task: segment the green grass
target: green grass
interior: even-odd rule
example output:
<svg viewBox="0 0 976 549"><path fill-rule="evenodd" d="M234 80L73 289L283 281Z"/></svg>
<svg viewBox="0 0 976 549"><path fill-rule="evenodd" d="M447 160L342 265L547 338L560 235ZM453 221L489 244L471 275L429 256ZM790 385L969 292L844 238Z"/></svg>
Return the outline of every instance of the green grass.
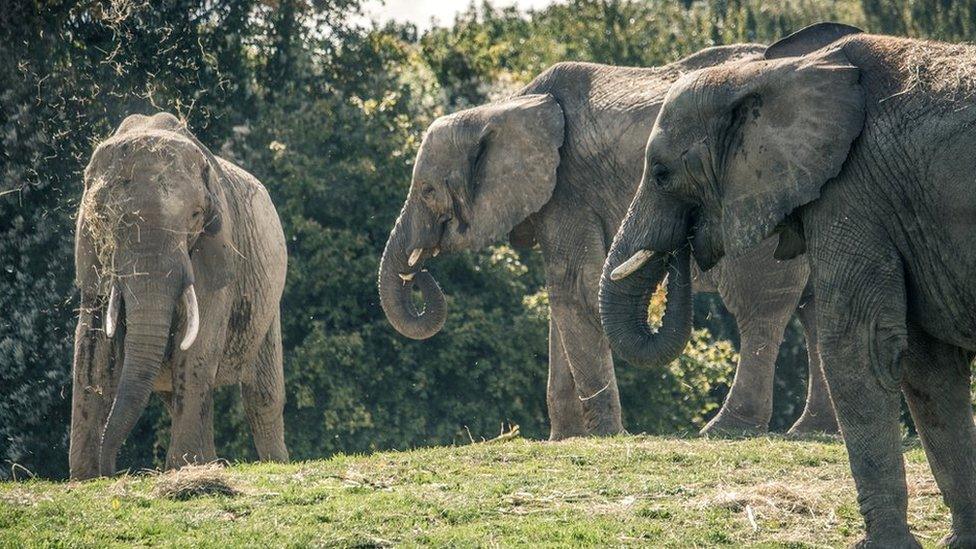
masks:
<svg viewBox="0 0 976 549"><path fill-rule="evenodd" d="M336 456L329 460L287 464L241 464L210 472L237 490L233 495L203 495L181 500L166 496L170 487L181 480L172 473L135 475L87 482L32 481L0 484L0 546L43 545L72 546L138 545L225 546L229 544L253 546L516 545L647 545L676 547L730 545L813 547L849 545L860 537L862 528L843 445L833 440L795 441L776 438L741 440L678 439L630 436L548 443L523 440L357 456ZM906 450L910 495L910 521L925 546L933 546L949 529L949 517L920 449Z"/></svg>

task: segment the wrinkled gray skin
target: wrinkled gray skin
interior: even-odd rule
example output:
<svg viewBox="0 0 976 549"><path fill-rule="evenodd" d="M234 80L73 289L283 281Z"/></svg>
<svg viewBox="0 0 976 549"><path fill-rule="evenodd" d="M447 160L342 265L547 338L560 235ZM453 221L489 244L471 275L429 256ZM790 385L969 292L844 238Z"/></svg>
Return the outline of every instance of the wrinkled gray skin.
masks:
<svg viewBox="0 0 976 549"><path fill-rule="evenodd" d="M550 68L510 99L440 117L429 127L416 160L410 192L386 246L379 272L380 299L390 323L403 334L419 340L439 332L447 316L444 296L423 263L437 253L479 249L509 233L514 245L521 247L539 243L544 259L551 307L548 400L552 440L590 434L605 435L623 432L618 391L610 351L600 323L597 298L600 274L608 247L640 180L642 152L666 89L682 72L759 54L765 49L757 44L711 48L673 64L657 68L627 68L566 62ZM741 261L728 262L710 277L694 277L697 290L718 291L737 319L742 337L742 356L733 387L723 409L705 431L765 431L771 415L773 367L784 328L802 295L809 274L804 261L780 262L772 258L771 248ZM659 335L647 334L643 341L654 357L625 356L647 362L672 360L683 350L691 330L690 292L671 291L667 320ZM811 385L806 410L793 431L836 431L836 424L816 353L811 353ZM813 342L811 305L799 308L809 336ZM416 309L409 294L415 285L422 291L426 308ZM652 291L665 275L661 268L640 290ZM413 250L423 250L414 266L408 263Z"/></svg>
<svg viewBox="0 0 976 549"><path fill-rule="evenodd" d="M246 413L261 460L287 461L282 415L284 398L279 308L286 270L286 247L277 214L264 187L252 176L231 163L213 156L170 114L134 115L125 119L112 137L99 144L85 172L85 189L76 232L76 278L81 291L81 310L76 332L69 463L72 479L114 474L116 454L143 411L153 390L161 396L173 420L166 463L167 468L216 460L213 435L212 392L218 386L239 382ZM188 289L192 287L196 296L200 331L186 351L181 348L188 330ZM116 331L108 338L109 303L113 286L118 297Z"/></svg>
<svg viewBox="0 0 976 549"><path fill-rule="evenodd" d="M972 66L976 48L862 34L834 23L807 28L770 47L764 61L745 62L686 75L670 90L648 141L645 177L608 257L604 286L611 287L610 272L638 248L665 254L692 246L695 258L706 270L725 254L738 255L774 232L779 232L779 257L806 252L815 289L821 355L848 452L866 528L865 547L919 547L906 522L907 494L899 425L900 397L906 397L936 480L952 516L952 533L944 541L952 547L976 547L976 436L970 392L970 362L976 351L976 230L972 221L976 206L976 74ZM620 314L615 303L604 303L603 315Z"/></svg>

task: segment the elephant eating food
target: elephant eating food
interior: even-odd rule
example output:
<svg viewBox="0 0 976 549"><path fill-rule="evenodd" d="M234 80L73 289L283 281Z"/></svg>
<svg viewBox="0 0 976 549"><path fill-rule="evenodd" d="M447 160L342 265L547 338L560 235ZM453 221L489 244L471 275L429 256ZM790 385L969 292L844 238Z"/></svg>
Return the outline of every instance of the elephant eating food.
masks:
<svg viewBox="0 0 976 549"><path fill-rule="evenodd" d="M600 323L597 301L600 274L607 249L639 182L643 149L667 87L685 71L759 56L764 48L755 44L711 48L661 68L627 68L584 63L557 63L511 98L441 117L428 128L416 159L411 188L382 255L378 283L382 306L391 324L402 334L419 340L433 336L445 324L447 308L444 296L425 264L439 254L478 249L508 234L514 244L539 243L544 259L551 310L548 396L551 439L590 434L606 435L623 432L618 390L609 348ZM811 298L805 290L808 272L804 261L778 261L771 256L773 243L749 258L725 262L718 272L694 278L698 290L718 291L738 322L742 343L741 359L733 386L721 412L704 430L764 432L772 414L773 368L786 323L802 298L804 306L799 309L811 349L815 349ZM638 342L647 354L623 353L623 357L644 362L668 362L682 352L691 329L690 287L675 286L670 293L664 326L656 335L646 330ZM810 389L806 409L793 431L836 431L836 423L815 350L810 353ZM411 291L421 290L425 306L416 307ZM663 270L641 290L652 290L664 275Z"/></svg>
<svg viewBox="0 0 976 549"><path fill-rule="evenodd" d="M151 116L134 115L126 118L112 136L97 147L85 172L85 188L76 225L76 280L81 292L81 309L76 331L69 461L72 479L114 474L117 453L146 406L152 390L161 396L172 418L171 440L166 459L166 467L216 460L213 435L212 392L216 386L238 383L260 459L287 461L283 428L284 391L279 307L286 271L286 247L278 216L265 188L252 176L232 163L212 155L174 116L162 113Z"/></svg>
<svg viewBox="0 0 976 549"><path fill-rule="evenodd" d="M775 233L778 237L777 257L788 258L806 252L817 301L817 325L822 359L847 449L867 532L863 547L919 547L907 523L908 494L899 421L902 395L907 401L937 484L952 515L952 533L943 541L951 547L976 547L976 425L973 420L970 363L976 351L976 228L973 223L976 201L976 80L974 47L864 34L846 25L822 23L800 31L767 48L764 57L683 75L669 91L647 143L644 177L606 262L601 294L611 296L633 276L657 269L656 261L674 265L683 275L689 252L704 269L745 252ZM612 299L601 302L602 315L609 320L643 305L641 301ZM612 345L629 345L611 336Z"/></svg>

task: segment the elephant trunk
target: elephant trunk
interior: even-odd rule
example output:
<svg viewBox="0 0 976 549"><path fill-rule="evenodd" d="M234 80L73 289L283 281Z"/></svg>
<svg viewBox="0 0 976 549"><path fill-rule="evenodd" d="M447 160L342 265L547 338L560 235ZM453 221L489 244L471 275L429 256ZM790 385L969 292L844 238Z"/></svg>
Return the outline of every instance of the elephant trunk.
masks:
<svg viewBox="0 0 976 549"><path fill-rule="evenodd" d="M690 254L686 248L674 254L658 254L625 278L613 280L610 273L625 259L612 253L605 265L600 288L600 307L602 324L614 351L627 361L643 366L658 367L665 365L679 357L690 337L692 321L690 266ZM669 271L667 286L667 301L661 327L656 331L649 325L648 310L650 299Z"/></svg>
<svg viewBox="0 0 976 549"><path fill-rule="evenodd" d="M168 276L157 274L133 277L123 285L122 297L125 308L126 333L123 345L124 359L113 404L103 431L99 451L99 474L105 476L114 474L117 453L145 408L166 353L177 300L182 292L185 296L192 292L192 271L187 271L181 276ZM194 314L187 302L187 316ZM194 295L192 309L197 309Z"/></svg>
<svg viewBox="0 0 976 549"><path fill-rule="evenodd" d="M406 215L401 215L388 240L380 264L378 282L381 305L389 321L397 331L409 338L420 340L431 337L440 331L446 320L447 309L445 297L436 281L430 273L421 269L423 258L436 252L417 247L409 250L405 219ZM418 309L411 294L415 284L423 296L423 306Z"/></svg>

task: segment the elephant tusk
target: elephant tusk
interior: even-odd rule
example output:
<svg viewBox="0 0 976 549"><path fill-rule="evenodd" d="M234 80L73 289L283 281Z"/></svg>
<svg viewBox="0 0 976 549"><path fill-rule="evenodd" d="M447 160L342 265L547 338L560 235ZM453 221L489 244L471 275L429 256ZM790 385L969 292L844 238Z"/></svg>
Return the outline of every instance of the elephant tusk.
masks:
<svg viewBox="0 0 976 549"><path fill-rule="evenodd" d="M115 284L112 284L107 310L105 322L105 331L108 338L113 338L117 327L118 312L119 308L120 297Z"/></svg>
<svg viewBox="0 0 976 549"><path fill-rule="evenodd" d="M645 250L639 250L635 253L627 260L612 271L610 277L611 280L616 281L625 278L641 267L654 256L654 251L643 249Z"/></svg>
<svg viewBox="0 0 976 549"><path fill-rule="evenodd" d="M407 273L405 274L401 273L397 275L405 282L405 283L411 281L414 277L416 273Z"/></svg>
<svg viewBox="0 0 976 549"><path fill-rule="evenodd" d="M408 266L412 267L419 261L423 254L423 248L418 248L413 250L409 257L408 262Z"/></svg>
<svg viewBox="0 0 976 549"><path fill-rule="evenodd" d="M186 309L187 326L185 335L180 345L180 349L184 351L188 350L194 342L197 336L199 328L199 317L198 304L193 284L189 284L183 294L184 302Z"/></svg>
<svg viewBox="0 0 976 549"><path fill-rule="evenodd" d="M433 257L437 257L438 256L440 252L440 248L438 247L434 247L436 248L433 248L431 256Z"/></svg>

